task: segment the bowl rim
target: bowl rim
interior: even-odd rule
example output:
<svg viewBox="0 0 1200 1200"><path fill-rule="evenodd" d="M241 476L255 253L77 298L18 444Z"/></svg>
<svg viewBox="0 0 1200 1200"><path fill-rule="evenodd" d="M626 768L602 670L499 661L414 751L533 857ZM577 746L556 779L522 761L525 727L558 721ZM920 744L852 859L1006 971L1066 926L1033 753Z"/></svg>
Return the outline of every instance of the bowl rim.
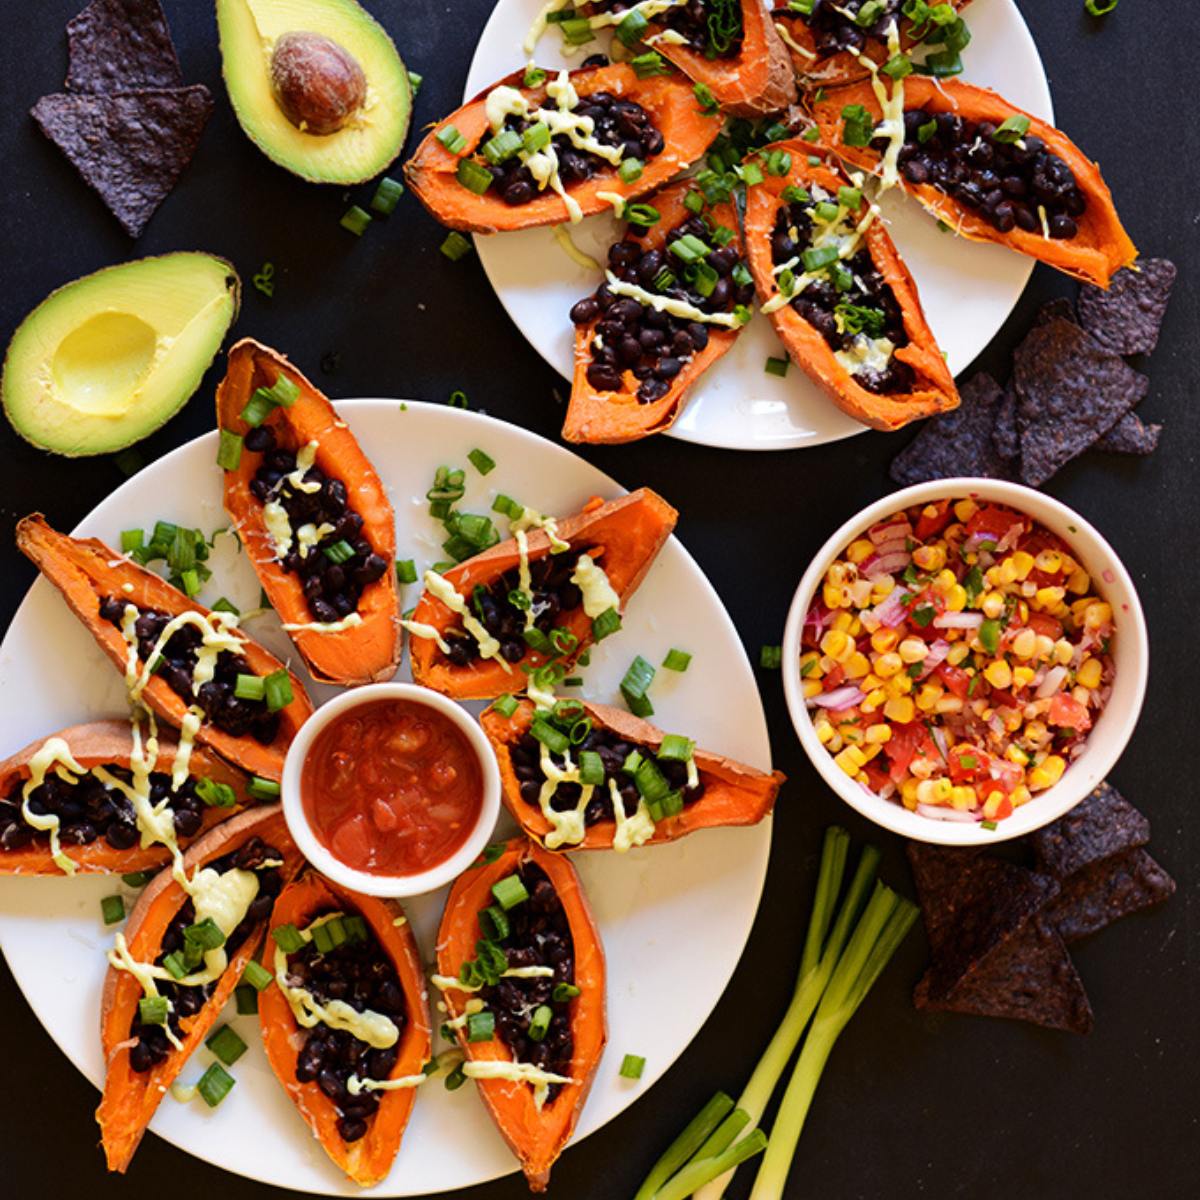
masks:
<svg viewBox="0 0 1200 1200"><path fill-rule="evenodd" d="M782 646L784 692L791 721L804 750L824 781L850 806L877 825L913 840L944 845L973 846L989 845L1026 835L1064 816L1107 776L1123 753L1135 729L1144 703L1149 667L1149 640L1143 609L1133 580L1116 551L1094 526L1071 507L1045 493L1013 482L983 477L956 477L923 482L891 492L846 519L821 546L802 576L789 608ZM1104 569L1112 572L1113 580L1102 578L1106 593L1124 591L1128 606L1119 620L1122 635L1115 652L1121 659L1121 670L1134 678L1133 690L1120 710L1113 710L1114 694L1103 712L1109 723L1103 741L1091 740L1089 771L1068 769L1060 780L989 831L979 822L940 821L922 816L864 790L835 765L833 757L819 742L805 702L799 668L802 625L812 597L829 564L845 546L880 519L911 506L941 499L965 497L1000 501L1047 525L1074 549L1082 542L1092 541L1091 550L1078 554L1091 574L1097 557L1106 557Z"/></svg>
<svg viewBox="0 0 1200 1200"><path fill-rule="evenodd" d="M501 788L498 762L482 729L467 709L440 693L413 683L391 680L345 690L317 708L300 728L287 751L281 783L281 799L286 823L302 854L317 871L344 887L362 894L385 898L405 898L430 893L452 882L480 856L499 818ZM345 864L319 841L309 822L302 802L301 779L304 762L314 740L334 718L356 707L382 700L404 700L425 706L447 717L466 737L480 765L483 794L478 818L469 836L453 855L430 869L410 875L389 875L364 872Z"/></svg>

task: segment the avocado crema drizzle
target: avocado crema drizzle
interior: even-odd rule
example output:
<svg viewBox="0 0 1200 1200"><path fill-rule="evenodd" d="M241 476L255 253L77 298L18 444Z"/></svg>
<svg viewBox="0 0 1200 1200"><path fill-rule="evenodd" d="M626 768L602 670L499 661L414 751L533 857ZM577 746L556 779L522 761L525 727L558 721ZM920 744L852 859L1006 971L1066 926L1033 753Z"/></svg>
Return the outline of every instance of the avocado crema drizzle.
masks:
<svg viewBox="0 0 1200 1200"><path fill-rule="evenodd" d="M886 138L875 197L869 199L866 213L856 222L852 220L866 179L861 173L851 175L853 205L847 205L815 185L807 193L812 205L805 210L812 222L812 232L806 251L773 265L778 291L762 305L762 313L770 314L788 305L813 283L832 279L840 290L866 292L865 284L844 263L859 253L864 235L880 214L879 197L899 184L898 156L905 140L903 78L893 79L890 94L880 75L879 65L865 55L855 54L859 63L870 71L871 85L881 109L881 120L875 125L872 138ZM835 352L835 358L851 376L885 374L897 347L891 339L864 331L852 335L848 346ZM885 30L890 60L902 53L897 22L893 19ZM838 316L839 332L846 332Z"/></svg>
<svg viewBox="0 0 1200 1200"><path fill-rule="evenodd" d="M571 544L559 537L556 518L546 516L526 506L510 523L510 532L517 546L519 558L517 584L506 600L523 612L523 631L530 646L542 639L537 638L536 622L541 610L533 585L530 564L528 532L536 528L542 529L549 539L551 556L571 552ZM480 658L495 660L511 673L514 666L503 656L501 641L490 632L450 581L431 568L424 573L423 582L425 589L460 618L462 628L476 643ZM610 609L620 610L620 599L603 569L589 553L580 553L569 581L580 590L585 614L594 620ZM435 625L404 618L400 623L412 636L434 641L442 653L449 656L453 649Z"/></svg>

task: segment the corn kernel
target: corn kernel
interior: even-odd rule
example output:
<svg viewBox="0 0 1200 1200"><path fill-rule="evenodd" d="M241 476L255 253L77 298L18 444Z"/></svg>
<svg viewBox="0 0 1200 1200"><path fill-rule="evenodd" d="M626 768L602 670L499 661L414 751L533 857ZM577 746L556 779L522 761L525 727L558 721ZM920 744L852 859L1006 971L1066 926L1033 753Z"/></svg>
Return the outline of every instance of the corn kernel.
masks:
<svg viewBox="0 0 1200 1200"><path fill-rule="evenodd" d="M910 697L893 697L887 701L883 712L888 719L902 724L906 724L912 721L915 715L915 707Z"/></svg>
<svg viewBox="0 0 1200 1200"><path fill-rule="evenodd" d="M820 694L823 689L822 681L818 679L810 679L803 680L803 691L805 698L812 698Z"/></svg>
<svg viewBox="0 0 1200 1200"><path fill-rule="evenodd" d="M803 654L800 659L801 671L804 678L808 678L819 677L822 673L820 665L820 656L814 651L810 651Z"/></svg>
<svg viewBox="0 0 1200 1200"><path fill-rule="evenodd" d="M1096 629L1112 621L1112 609L1109 604L1102 602L1097 602L1088 606L1085 612L1084 623L1090 629Z"/></svg>
<svg viewBox="0 0 1200 1200"><path fill-rule="evenodd" d="M1090 588L1090 578L1087 572L1081 567L1077 567L1070 575L1067 581L1067 590L1074 595L1084 595Z"/></svg>
<svg viewBox="0 0 1200 1200"><path fill-rule="evenodd" d="M1038 554L1035 560L1035 565L1038 570L1048 574L1055 574L1063 569L1063 557L1057 550L1045 549Z"/></svg>
<svg viewBox="0 0 1200 1200"><path fill-rule="evenodd" d="M921 569L925 571L934 571L939 570L945 565L946 559L945 549L939 545L918 546L913 552L913 561Z"/></svg>
<svg viewBox="0 0 1200 1200"><path fill-rule="evenodd" d="M887 684L888 695L894 697L905 696L911 693L913 689L913 680L905 672L892 677Z"/></svg>
<svg viewBox="0 0 1200 1200"><path fill-rule="evenodd" d="M826 719L822 717L817 720L814 724L814 731L819 741L822 745L826 745L833 737L835 733L833 725Z"/></svg>
<svg viewBox="0 0 1200 1200"><path fill-rule="evenodd" d="M946 605L948 610L956 612L963 611L967 602L967 594L964 588L957 583L948 589L946 596Z"/></svg>
<svg viewBox="0 0 1200 1200"><path fill-rule="evenodd" d="M826 607L832 610L847 607L851 601L848 589L843 586L837 586L826 584L822 592L822 598Z"/></svg>
<svg viewBox="0 0 1200 1200"><path fill-rule="evenodd" d="M1049 755L1028 773L1028 786L1032 789L1046 789L1059 781L1066 767L1066 762L1060 755Z"/></svg>
<svg viewBox="0 0 1200 1200"><path fill-rule="evenodd" d="M911 664L921 662L927 657L928 649L925 642L919 638L907 638L900 643L898 650L899 655L903 662Z"/></svg>
<svg viewBox="0 0 1200 1200"><path fill-rule="evenodd" d="M1018 807L1028 802L1032 797L1030 790L1023 785L1018 785L1010 795L1010 799L1014 807Z"/></svg>
<svg viewBox="0 0 1200 1200"><path fill-rule="evenodd" d="M928 779L933 776L940 764L940 759L937 764L930 758L917 756L913 759L909 767L910 774L919 779Z"/></svg>
<svg viewBox="0 0 1200 1200"><path fill-rule="evenodd" d="M1074 700L1086 708L1091 698L1089 691L1086 687L1078 686L1072 689L1071 695Z"/></svg>
<svg viewBox="0 0 1200 1200"><path fill-rule="evenodd" d="M880 628L871 635L871 648L881 654L885 653L894 649L899 639L899 634L895 629L885 628Z"/></svg>
<svg viewBox="0 0 1200 1200"><path fill-rule="evenodd" d="M963 700L955 695L943 694L937 701L935 707L935 711L940 714L946 714L960 712L963 708Z"/></svg>
<svg viewBox="0 0 1200 1200"><path fill-rule="evenodd" d="M943 690L940 686L932 684L925 684L919 689L916 699L917 707L926 713L932 711L941 695Z"/></svg>
<svg viewBox="0 0 1200 1200"><path fill-rule="evenodd" d="M849 612L839 612L833 618L830 625L830 629L845 633L848 633L854 619Z"/></svg>
<svg viewBox="0 0 1200 1200"><path fill-rule="evenodd" d="M1017 765L1023 766L1027 765L1030 760L1028 755L1018 746L1010 743L1005 752L1005 757L1011 762Z"/></svg>
<svg viewBox="0 0 1200 1200"><path fill-rule="evenodd" d="M892 727L884 722L880 722L867 728L865 736L866 742L870 744L883 744L889 741L892 736Z"/></svg>
<svg viewBox="0 0 1200 1200"><path fill-rule="evenodd" d="M975 789L970 786L956 786L952 790L950 801L952 807L960 811L968 811L976 806L977 800Z"/></svg>
<svg viewBox="0 0 1200 1200"><path fill-rule="evenodd" d="M996 818L1005 799L1004 792L997 790L993 790L989 795L987 799L984 803L982 812L985 819L990 820Z"/></svg>
<svg viewBox="0 0 1200 1200"><path fill-rule="evenodd" d="M920 781L910 778L901 783L900 792L901 801L905 808L911 810L915 810L917 803L917 791L920 785Z"/></svg>
<svg viewBox="0 0 1200 1200"><path fill-rule="evenodd" d="M878 655L873 664L874 673L882 679L888 679L898 674L903 668L903 663L899 654L889 652Z"/></svg>
<svg viewBox="0 0 1200 1200"><path fill-rule="evenodd" d="M893 577L885 574L872 581L872 596L877 602L885 598L895 590L895 581Z"/></svg>
<svg viewBox="0 0 1200 1200"><path fill-rule="evenodd" d="M1023 737L1025 744L1035 749L1050 740L1050 733L1045 723L1039 720L1031 720L1026 725Z"/></svg>
<svg viewBox="0 0 1200 1200"><path fill-rule="evenodd" d="M1003 719L1004 730L1009 733L1014 733L1021 727L1023 719L1019 711L1008 709Z"/></svg>
<svg viewBox="0 0 1200 1200"><path fill-rule="evenodd" d="M853 652L844 664L847 677L853 679L861 679L869 673L871 666L870 662L866 656L859 652Z"/></svg>
<svg viewBox="0 0 1200 1200"><path fill-rule="evenodd" d="M950 801L953 793L953 785L949 779L942 777L935 780L926 780L921 782L917 789L917 797L919 802L927 804L944 804Z"/></svg>
<svg viewBox="0 0 1200 1200"><path fill-rule="evenodd" d="M957 582L954 572L947 568L940 570L934 581L934 586L940 591L944 592L955 586Z"/></svg>
<svg viewBox="0 0 1200 1200"><path fill-rule="evenodd" d="M846 552L847 559L854 564L860 564L873 554L875 545L867 538L859 538L850 544Z"/></svg>
<svg viewBox="0 0 1200 1200"><path fill-rule="evenodd" d="M1013 564L1017 580L1024 580L1034 567L1035 562L1034 557L1024 550L1018 550L1012 555L1010 560Z"/></svg>
<svg viewBox="0 0 1200 1200"><path fill-rule="evenodd" d="M823 636L820 643L821 650L828 656L836 662L843 662L854 653L854 643L844 631L834 628L827 631Z"/></svg>
<svg viewBox="0 0 1200 1200"><path fill-rule="evenodd" d="M989 664L984 672L985 678L993 687L1003 690L1008 689L1012 683L1012 673L1008 663L1003 660L996 660Z"/></svg>
<svg viewBox="0 0 1200 1200"><path fill-rule="evenodd" d="M818 663L822 672L827 674L839 665L835 660L827 656L822 656Z"/></svg>
<svg viewBox="0 0 1200 1200"><path fill-rule="evenodd" d="M848 721L838 725L838 731L845 743L856 745L860 744L863 739L863 732L860 725L855 721Z"/></svg>
<svg viewBox="0 0 1200 1200"><path fill-rule="evenodd" d="M1037 634L1032 628L1025 628L1020 631L1013 640L1011 647L1013 653L1016 657L1026 660L1032 658L1037 648Z"/></svg>
<svg viewBox="0 0 1200 1200"><path fill-rule="evenodd" d="M991 590L982 597L980 606L985 616L992 619L997 618L1004 612L1005 602L1003 595L997 591Z"/></svg>
<svg viewBox="0 0 1200 1200"><path fill-rule="evenodd" d="M879 677L872 673L868 673L859 683L860 688L866 692L872 691L878 688L882 685L882 681Z"/></svg>
<svg viewBox="0 0 1200 1200"><path fill-rule="evenodd" d="M970 653L969 646L964 642L960 642L952 646L947 656L947 661L950 666L958 666Z"/></svg>
<svg viewBox="0 0 1200 1200"><path fill-rule="evenodd" d="M853 777L857 775L865 760L861 752L854 746L848 746L834 757L835 764L848 775Z"/></svg>
<svg viewBox="0 0 1200 1200"><path fill-rule="evenodd" d="M1036 672L1031 668L1027 666L1021 666L1013 669L1012 674L1012 686L1017 689L1023 688L1029 686L1036 677Z"/></svg>
<svg viewBox="0 0 1200 1200"><path fill-rule="evenodd" d="M1005 558L998 568L998 575L1000 582L1005 585L1009 585L1015 582L1018 577L1018 570L1013 555Z"/></svg>
<svg viewBox="0 0 1200 1200"><path fill-rule="evenodd" d="M1035 594L1034 599L1036 606L1042 609L1053 611L1061 604L1065 595L1065 591L1062 587L1052 586L1040 587Z"/></svg>
<svg viewBox="0 0 1200 1200"><path fill-rule="evenodd" d="M978 506L972 499L964 499L955 503L954 508L954 514L957 520L961 522L967 522L978 510Z"/></svg>
<svg viewBox="0 0 1200 1200"><path fill-rule="evenodd" d="M835 730L832 736L826 745L826 747L830 752L835 753L843 748L844 743L842 737Z"/></svg>
<svg viewBox="0 0 1200 1200"><path fill-rule="evenodd" d="M828 569L826 576L826 582L834 586L840 586L846 583L850 575L850 570L847 564L840 562L834 562ZM853 575L857 576L856 570Z"/></svg>
<svg viewBox="0 0 1200 1200"><path fill-rule="evenodd" d="M882 688L877 688L870 691L860 706L861 710L865 712L874 712L887 701L887 692Z"/></svg>
<svg viewBox="0 0 1200 1200"><path fill-rule="evenodd" d="M867 743L863 749L864 761L869 761L882 751L882 745L875 743Z"/></svg>
<svg viewBox="0 0 1200 1200"><path fill-rule="evenodd" d="M1034 658L1039 661L1048 660L1056 652L1054 639L1044 634L1037 634Z"/></svg>
<svg viewBox="0 0 1200 1200"><path fill-rule="evenodd" d="M1074 656L1074 648L1071 642L1064 638L1060 638L1054 644L1054 655L1056 663L1064 666L1069 664L1072 660Z"/></svg>
<svg viewBox="0 0 1200 1200"><path fill-rule="evenodd" d="M1077 674L1077 682L1084 687L1090 689L1098 688L1101 682L1102 674L1102 665L1099 659L1089 657L1082 663Z"/></svg>

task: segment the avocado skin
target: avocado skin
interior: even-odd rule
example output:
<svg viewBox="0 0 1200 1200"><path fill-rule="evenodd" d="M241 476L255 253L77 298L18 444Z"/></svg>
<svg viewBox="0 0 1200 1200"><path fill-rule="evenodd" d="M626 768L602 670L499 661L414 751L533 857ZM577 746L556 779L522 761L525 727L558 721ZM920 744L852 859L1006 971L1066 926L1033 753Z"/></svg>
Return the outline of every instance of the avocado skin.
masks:
<svg viewBox="0 0 1200 1200"><path fill-rule="evenodd" d="M204 374L212 364L240 310L242 285L234 264L217 255L198 251L178 251L110 266L68 282L55 289L21 320L9 343L0 372L0 405L16 433L35 448L69 458L116 453L148 437L178 412L197 389ZM187 259L207 269L219 268L223 273L225 310L212 313L210 328L191 357L176 368L176 385L160 393L157 403L133 411L108 423L103 436L95 437L79 431L67 442L39 417L46 407L60 404L53 398L31 401L26 390L35 386L38 374L51 375L50 360L61 341L93 317L109 309L120 311L121 277L131 272L155 271L155 264L188 267ZM24 343L38 335L40 324L60 323L59 335L45 357L29 360ZM62 321L59 314L71 304L74 293L84 293L76 321ZM113 287L106 286L106 278L118 274ZM209 304L223 295L213 288ZM142 381L142 391L151 391L150 379ZM81 418L76 428L82 432L88 421ZM39 373L32 364L45 368Z"/></svg>

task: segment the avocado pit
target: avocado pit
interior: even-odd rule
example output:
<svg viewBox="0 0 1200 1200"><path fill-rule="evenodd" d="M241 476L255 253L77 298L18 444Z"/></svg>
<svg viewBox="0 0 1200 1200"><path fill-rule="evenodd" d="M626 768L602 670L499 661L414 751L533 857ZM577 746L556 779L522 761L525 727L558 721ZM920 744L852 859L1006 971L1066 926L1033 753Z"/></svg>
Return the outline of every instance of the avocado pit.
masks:
<svg viewBox="0 0 1200 1200"><path fill-rule="evenodd" d="M317 135L338 133L363 106L366 98L366 77L357 59L342 46L326 36L309 32L288 32L279 37L272 52L270 70L272 88L277 104L289 121L301 131Z"/></svg>

